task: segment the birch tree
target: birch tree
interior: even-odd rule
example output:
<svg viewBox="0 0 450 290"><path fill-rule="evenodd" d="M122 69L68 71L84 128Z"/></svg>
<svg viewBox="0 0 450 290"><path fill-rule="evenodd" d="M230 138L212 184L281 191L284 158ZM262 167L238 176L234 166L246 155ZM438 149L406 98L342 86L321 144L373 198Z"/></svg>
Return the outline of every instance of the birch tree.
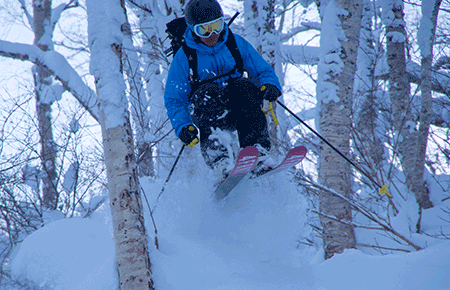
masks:
<svg viewBox="0 0 450 290"><path fill-rule="evenodd" d="M411 184L412 173L415 155L415 138L414 134L415 128L415 124L412 119L410 93L410 85L407 78L405 45L406 39L406 35L403 6L403 2L400 0L394 1L385 1L383 8L383 20L386 26L386 36L387 62L389 69L389 74L388 78L389 86L389 91L394 128L397 139L399 157L401 161L407 184Z"/></svg>
<svg viewBox="0 0 450 290"><path fill-rule="evenodd" d="M139 182L136 167L132 132L129 117L127 100L125 94L125 85L122 68L122 49L124 38L123 27L126 23L124 1L88 0L87 5L89 31L89 43L91 50L91 60L90 69L95 78L99 106L105 162L107 170L108 185L119 275L119 281L121 289L153 289L153 283L151 275L151 267L141 199Z"/></svg>
<svg viewBox="0 0 450 290"><path fill-rule="evenodd" d="M318 69L317 97L320 108L319 125L321 135L348 157L350 152L350 135L353 83L356 70L356 58L360 31L362 7L362 1L354 1L332 0L327 3L321 1L322 28L320 44L321 53ZM322 232L326 259L348 248L356 248L356 240L353 227L347 223L353 219L350 205L344 200L323 191L320 195L320 205ZM327 145L321 144L319 156L319 183L349 199L352 194L352 186L350 164L341 157Z"/></svg>
<svg viewBox="0 0 450 290"><path fill-rule="evenodd" d="M412 170L411 185L411 190L415 195L417 201L420 207L424 209L432 207L432 204L429 198L428 189L424 181L424 176L426 153L430 125L433 111L432 106L432 99L431 80L433 53L433 47L437 23L437 19L441 0L436 0L432 1L423 1L421 6L422 16L418 34L419 46L421 54L421 80L420 84L421 92L421 106L417 139L416 148L415 153L416 153L414 170Z"/></svg>
<svg viewBox="0 0 450 290"><path fill-rule="evenodd" d="M406 33L404 17L404 6L401 0L394 1L385 1L383 8L383 21L386 26L386 35L387 63L389 67L389 90L393 120L393 125L397 139L397 143L398 153L406 180L406 185L410 191L417 191L416 198L420 209L430 207L431 203L427 194L423 183L420 185L413 180L420 177L414 172L418 170L423 173L423 168L418 168L423 162L417 163L417 157L425 158L425 153L417 153L417 136L416 127L411 110L412 101L410 94L410 85L407 77L405 43L407 38ZM421 124L424 131L428 131L429 123L426 116L422 116L422 120L426 123ZM427 96L425 96L425 108L428 106L427 101ZM426 144L427 140L419 142ZM424 181L422 176L419 182ZM420 152L424 152L424 148L422 148Z"/></svg>
<svg viewBox="0 0 450 290"><path fill-rule="evenodd" d="M33 66L33 73L35 89L36 109L38 124L38 130L40 138L41 152L40 156L43 175L42 178L42 205L48 209L56 209L58 203L59 195L57 188L57 177L56 166L57 146L53 136L52 120L51 116L53 103L61 98L64 88L60 85L54 83L54 78L53 73L47 66L37 64ZM61 13L67 9L78 6L78 2L73 0L61 5L53 9L51 0L32 0L33 17L27 12L27 8L23 2L22 7L28 17L28 21L34 32L34 45L42 51L54 51L53 38L53 31Z"/></svg>
<svg viewBox="0 0 450 290"><path fill-rule="evenodd" d="M53 138L52 122L51 117L51 107L57 93L52 86L53 82L53 77L51 72L46 68L42 66L33 66L33 72L35 87L36 108L38 123L38 128L41 146L41 161L43 173L42 181L43 193L43 205L49 209L56 209L58 198L58 193L56 187L56 144ZM52 5L52 0L33 0L33 15L34 45L44 51L53 50L52 34L53 30L53 25L51 17Z"/></svg>

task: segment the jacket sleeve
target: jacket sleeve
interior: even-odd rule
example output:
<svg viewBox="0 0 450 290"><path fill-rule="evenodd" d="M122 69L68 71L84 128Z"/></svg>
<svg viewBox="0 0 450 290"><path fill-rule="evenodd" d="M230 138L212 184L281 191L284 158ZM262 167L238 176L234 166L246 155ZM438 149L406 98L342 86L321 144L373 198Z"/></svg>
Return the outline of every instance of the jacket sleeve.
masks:
<svg viewBox="0 0 450 290"><path fill-rule="evenodd" d="M189 73L189 67L187 58L182 49L180 49L171 63L166 83L164 95L164 101L168 116L176 135L179 136L179 133L183 127L192 123L189 111L189 106L188 97L190 93Z"/></svg>
<svg viewBox="0 0 450 290"><path fill-rule="evenodd" d="M244 61L244 68L248 73L249 79L259 87L265 84L270 84L275 85L280 91L282 91L280 83L278 78L272 68L257 51L249 42L240 36L235 33L236 43Z"/></svg>

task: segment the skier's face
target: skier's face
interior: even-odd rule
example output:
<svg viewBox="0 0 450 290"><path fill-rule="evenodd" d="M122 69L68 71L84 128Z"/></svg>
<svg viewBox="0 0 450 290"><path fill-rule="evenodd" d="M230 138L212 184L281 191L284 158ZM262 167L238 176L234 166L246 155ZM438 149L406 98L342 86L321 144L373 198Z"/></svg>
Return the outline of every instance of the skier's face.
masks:
<svg viewBox="0 0 450 290"><path fill-rule="evenodd" d="M224 27L224 18L223 16L208 22L202 23L195 25L191 28L194 33L199 37L204 44L210 47L214 47L217 43L219 39L220 33L223 31Z"/></svg>
<svg viewBox="0 0 450 290"><path fill-rule="evenodd" d="M206 38L200 37L201 41L206 45L210 47L214 47L217 43L219 39L220 35L220 34L213 33L208 37Z"/></svg>
<svg viewBox="0 0 450 290"><path fill-rule="evenodd" d="M193 32L200 37L207 38L213 33L220 34L224 27L224 19L225 18L221 17L219 18L205 23L201 23L193 26Z"/></svg>

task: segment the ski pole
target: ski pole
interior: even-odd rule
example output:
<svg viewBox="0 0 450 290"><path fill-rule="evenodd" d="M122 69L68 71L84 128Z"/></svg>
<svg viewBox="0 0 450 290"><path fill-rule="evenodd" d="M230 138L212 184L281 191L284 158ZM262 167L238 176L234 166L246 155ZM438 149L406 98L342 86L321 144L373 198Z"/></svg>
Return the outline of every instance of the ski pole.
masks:
<svg viewBox="0 0 450 290"><path fill-rule="evenodd" d="M236 12L232 18L231 18L227 24L229 27L233 22L236 18L237 18L240 13L241 12Z"/></svg>
<svg viewBox="0 0 450 290"><path fill-rule="evenodd" d="M171 169L167 178L165 181L161 191L157 198L156 203L156 205L159 201L160 196L162 195L164 191L166 186L170 179L179 160L182 154L184 149L187 146L183 145L182 146ZM152 210L154 211L156 207L155 205L155 208Z"/></svg>
<svg viewBox="0 0 450 290"><path fill-rule="evenodd" d="M277 99L277 103L281 106L287 111L295 118L301 123L305 126L311 131L325 143L342 157L348 162L356 169L360 172L372 182L380 188L380 194L386 194L389 198L393 196L388 192L387 191L387 185L382 185L384 186L379 185L376 181L349 159L336 148L317 132L307 124L293 112L291 110L278 100Z"/></svg>
<svg viewBox="0 0 450 290"><path fill-rule="evenodd" d="M157 235L158 234L156 224L153 216L153 212L154 212L158 204L160 196L162 195L169 180L174 171L175 167L178 162L185 147L184 145L183 145L179 152L177 157L166 180L159 195L158 194L157 200L155 206L152 210L144 190L141 185L141 190L147 204L149 211L150 216L155 230L155 245L156 249L159 249L159 244L158 240Z"/></svg>

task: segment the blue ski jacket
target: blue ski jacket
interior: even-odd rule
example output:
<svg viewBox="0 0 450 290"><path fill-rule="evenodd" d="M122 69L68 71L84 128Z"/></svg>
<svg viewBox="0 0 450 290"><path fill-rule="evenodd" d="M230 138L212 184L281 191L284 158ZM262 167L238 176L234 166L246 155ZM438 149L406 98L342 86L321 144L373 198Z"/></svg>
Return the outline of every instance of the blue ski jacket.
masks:
<svg viewBox="0 0 450 290"><path fill-rule="evenodd" d="M189 80L189 66L187 56L181 48L174 57L170 67L165 87L164 100L167 113L177 137L182 128L189 124L193 124L189 111L189 103L188 98L191 92L191 88ZM222 41L218 42L214 47L209 47L201 43L196 43L191 31L188 27L184 35L187 45L197 50L198 68L198 73L200 81L206 80L226 73L234 69L235 65L235 61L231 53L228 49L225 43L229 33L228 27L225 23L225 33ZM234 33L237 46L242 56L244 64L244 69L248 74L248 79L258 87L267 84L275 85L281 92L281 87L277 76L272 68L253 47L250 43L240 36ZM219 80L216 82L220 85L225 86L225 82Z"/></svg>

